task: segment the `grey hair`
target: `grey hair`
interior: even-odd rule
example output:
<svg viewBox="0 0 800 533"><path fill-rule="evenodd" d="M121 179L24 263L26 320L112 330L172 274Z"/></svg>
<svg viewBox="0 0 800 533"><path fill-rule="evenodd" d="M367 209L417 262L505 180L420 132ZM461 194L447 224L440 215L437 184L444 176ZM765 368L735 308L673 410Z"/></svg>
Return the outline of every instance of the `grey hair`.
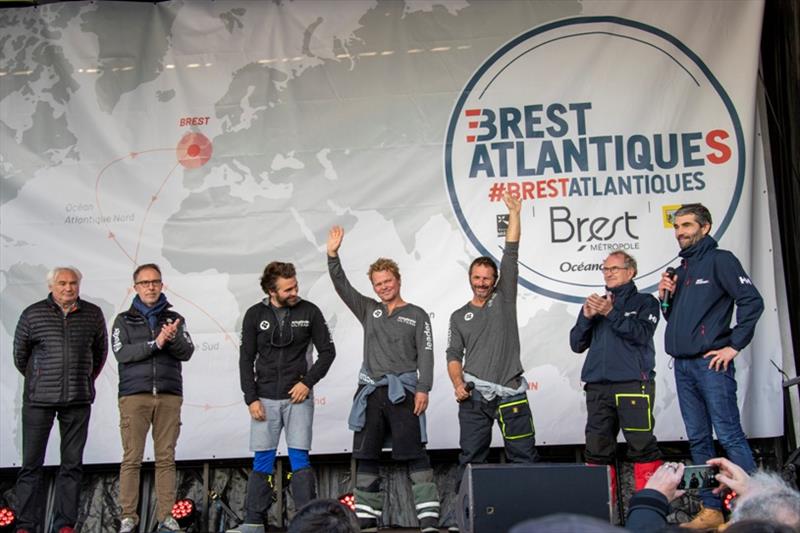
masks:
<svg viewBox="0 0 800 533"><path fill-rule="evenodd" d="M638 267L636 259L631 255L626 252L621 250L617 250L610 253L608 257L615 256L619 256L623 258L625 268L633 268L635 277L638 273Z"/></svg>
<svg viewBox="0 0 800 533"><path fill-rule="evenodd" d="M762 472L754 473L748 482L748 493L735 505L732 516L732 522L751 519L769 520L797 528L800 527L800 492L794 489L776 473Z"/></svg>
<svg viewBox="0 0 800 533"><path fill-rule="evenodd" d="M46 278L48 286L52 286L58 274L64 271L70 271L77 277L79 284L82 279L82 274L79 269L73 266L56 266L49 271Z"/></svg>
<svg viewBox="0 0 800 533"><path fill-rule="evenodd" d="M692 203L690 204L683 204L679 209L675 211L673 217L676 218L679 216L690 215L694 215L696 221L700 226L711 225L712 223L712 217L710 211L703 205L699 203Z"/></svg>

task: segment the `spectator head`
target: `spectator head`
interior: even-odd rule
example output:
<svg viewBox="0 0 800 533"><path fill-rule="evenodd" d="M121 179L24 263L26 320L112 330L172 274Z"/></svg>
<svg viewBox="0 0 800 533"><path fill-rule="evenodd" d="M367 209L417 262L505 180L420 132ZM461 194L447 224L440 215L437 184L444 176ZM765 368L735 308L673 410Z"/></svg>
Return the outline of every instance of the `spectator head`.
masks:
<svg viewBox="0 0 800 533"><path fill-rule="evenodd" d="M800 493L788 485L777 473L757 472L751 476L748 485L748 493L736 502L731 519L732 523L748 520L759 520L776 522L800 530Z"/></svg>
<svg viewBox="0 0 800 533"><path fill-rule="evenodd" d="M559 513L525 521L514 526L508 533L618 533L623 531L623 530L599 519L582 515L574 514Z"/></svg>
<svg viewBox="0 0 800 533"><path fill-rule="evenodd" d="M733 523L725 529L725 533L797 533L797 529L784 524L766 520L753 520L749 519Z"/></svg>
<svg viewBox="0 0 800 533"><path fill-rule="evenodd" d="M360 530L357 519L353 511L336 500L330 499L318 499L312 501L300 509L288 525L287 533L358 533Z"/></svg>

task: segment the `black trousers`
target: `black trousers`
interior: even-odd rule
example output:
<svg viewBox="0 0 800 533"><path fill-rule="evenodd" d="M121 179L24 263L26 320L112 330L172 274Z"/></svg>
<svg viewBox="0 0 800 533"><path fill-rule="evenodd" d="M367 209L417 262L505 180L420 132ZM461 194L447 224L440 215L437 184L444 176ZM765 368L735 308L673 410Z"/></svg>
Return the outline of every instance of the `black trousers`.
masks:
<svg viewBox="0 0 800 533"><path fill-rule="evenodd" d="M74 526L77 520L82 471L83 452L87 438L91 405L42 407L22 405L22 439L23 453L22 466L17 479L15 491L17 501L18 529L27 529L33 532L43 530L39 524L43 511L44 489L43 482L43 466L48 439L54 420L58 418L61 441L60 450L61 461L55 482L54 525L55 530L65 526Z"/></svg>
<svg viewBox="0 0 800 533"><path fill-rule="evenodd" d="M381 450L385 447L391 447L392 458L396 460L404 460L427 459L427 454L425 446L422 442L420 420L414 413L414 394L407 391L404 400L396 405L392 403L388 395L388 386L380 386L367 397L367 403L365 425L362 430L354 433L353 458L361 460L380 460Z"/></svg>
<svg viewBox="0 0 800 533"><path fill-rule="evenodd" d="M459 485L467 464L474 463L478 464L486 463L489 454L494 422L497 421L502 433L506 457L511 463L532 463L538 461L538 453L535 447L535 433L532 416L526 393L504 398L497 398L487 402L478 391L473 390L469 398L459 404L460 446L458 481Z"/></svg>
<svg viewBox="0 0 800 533"><path fill-rule="evenodd" d="M610 464L614 462L618 434L621 429L628 446L628 458L634 462L648 462L656 460L661 457L656 438L653 434L654 420L651 409L654 405L655 385L654 381L632 381L613 383L587 383L584 388L586 394L587 420L585 432L586 444L585 454L587 462L597 464Z"/></svg>

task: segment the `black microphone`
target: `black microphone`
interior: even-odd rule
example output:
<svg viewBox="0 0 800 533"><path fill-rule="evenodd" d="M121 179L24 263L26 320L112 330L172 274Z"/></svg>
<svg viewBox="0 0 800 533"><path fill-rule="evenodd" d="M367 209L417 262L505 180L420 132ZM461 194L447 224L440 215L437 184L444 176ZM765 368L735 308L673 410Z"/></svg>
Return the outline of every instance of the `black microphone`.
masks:
<svg viewBox="0 0 800 533"><path fill-rule="evenodd" d="M470 381L465 384L465 389L469 394L475 387L475 386L474 382ZM459 404L460 403L466 400L466 399L462 400L457 400Z"/></svg>
<svg viewBox="0 0 800 533"><path fill-rule="evenodd" d="M664 312L670 307L673 296L673 291L665 290L661 303L661 307ZM672 267L668 267L666 270L666 274L672 279L674 280L676 275L676 270Z"/></svg>

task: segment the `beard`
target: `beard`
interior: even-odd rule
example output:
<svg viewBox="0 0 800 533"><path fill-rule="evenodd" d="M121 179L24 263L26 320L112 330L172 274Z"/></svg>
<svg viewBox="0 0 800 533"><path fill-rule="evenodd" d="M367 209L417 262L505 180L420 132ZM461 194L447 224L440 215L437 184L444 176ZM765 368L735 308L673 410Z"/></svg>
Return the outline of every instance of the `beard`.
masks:
<svg viewBox="0 0 800 533"><path fill-rule="evenodd" d="M292 307L297 304L300 300L300 296L295 296L284 298L280 298L282 297L276 295L275 298L276 302L282 307Z"/></svg>

